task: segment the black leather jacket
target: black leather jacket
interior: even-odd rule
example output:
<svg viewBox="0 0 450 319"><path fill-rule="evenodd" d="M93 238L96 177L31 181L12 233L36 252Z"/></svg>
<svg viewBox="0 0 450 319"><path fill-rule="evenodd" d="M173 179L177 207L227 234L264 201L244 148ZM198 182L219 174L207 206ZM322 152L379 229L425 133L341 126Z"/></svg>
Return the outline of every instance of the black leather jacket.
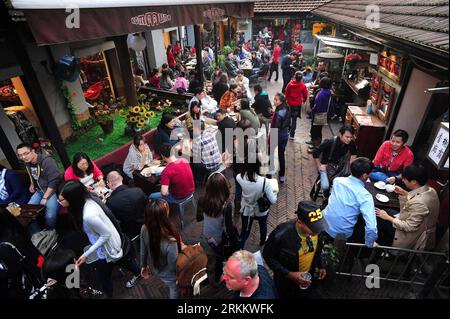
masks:
<svg viewBox="0 0 450 319"><path fill-rule="evenodd" d="M274 278L278 291L288 291L294 294L300 289L294 282L287 278L289 272L299 272L299 259L298 252L301 246L298 234L295 226L296 220L281 224L274 229L266 242L263 252L263 257L268 265L274 273ZM310 272L313 273L317 266L320 270L322 267L322 250L324 239L324 235L319 235L318 243L314 258L312 263Z"/></svg>

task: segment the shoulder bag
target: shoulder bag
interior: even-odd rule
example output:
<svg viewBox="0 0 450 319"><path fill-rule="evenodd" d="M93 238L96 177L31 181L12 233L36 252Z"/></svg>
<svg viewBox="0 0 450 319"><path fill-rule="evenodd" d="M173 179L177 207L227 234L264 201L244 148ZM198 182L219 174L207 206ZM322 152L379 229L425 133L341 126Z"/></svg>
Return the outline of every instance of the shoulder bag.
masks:
<svg viewBox="0 0 450 319"><path fill-rule="evenodd" d="M336 147L338 137L335 137L332 146L328 159L327 168L327 172L330 184L332 184L332 181L337 177L346 177L350 175L351 175L350 164L350 152L347 152L345 156L343 156L337 164L331 162L332 156Z"/></svg>
<svg viewBox="0 0 450 319"><path fill-rule="evenodd" d="M331 102L332 97L330 94L327 110L326 112L322 112L314 114L313 125L314 126L321 126L328 125L328 114Z"/></svg>
<svg viewBox="0 0 450 319"><path fill-rule="evenodd" d="M263 186L262 191L262 195L257 201L257 202L259 209L260 212L265 212L269 210L271 205L271 203L267 197L266 193L265 192L266 178L264 178Z"/></svg>

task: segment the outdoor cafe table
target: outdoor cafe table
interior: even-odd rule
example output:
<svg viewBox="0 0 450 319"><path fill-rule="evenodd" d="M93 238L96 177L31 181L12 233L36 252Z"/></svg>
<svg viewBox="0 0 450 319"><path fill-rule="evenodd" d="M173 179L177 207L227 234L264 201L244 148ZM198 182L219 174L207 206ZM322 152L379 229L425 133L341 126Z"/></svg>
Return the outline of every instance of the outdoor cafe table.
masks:
<svg viewBox="0 0 450 319"><path fill-rule="evenodd" d="M134 184L135 186L141 188L146 195L149 195L156 192L160 192L161 188L160 179L161 179L160 175L157 175L153 174L149 176L145 176L141 173L142 171L137 170L133 172L133 176Z"/></svg>
<svg viewBox="0 0 450 319"><path fill-rule="evenodd" d="M399 195L394 192L390 193L384 190L380 190L375 187L372 183L366 181L365 186L365 187L373 197L375 205L375 207L382 209L393 209L397 211L400 211L400 204L398 196ZM380 202L376 197L377 194L381 194L387 196L390 200L386 203Z"/></svg>
<svg viewBox="0 0 450 319"><path fill-rule="evenodd" d="M45 206L43 205L23 204L21 205L20 206L20 215L16 216L17 220L19 221L22 226L26 228L33 220L36 220L42 216L42 213L45 208Z"/></svg>

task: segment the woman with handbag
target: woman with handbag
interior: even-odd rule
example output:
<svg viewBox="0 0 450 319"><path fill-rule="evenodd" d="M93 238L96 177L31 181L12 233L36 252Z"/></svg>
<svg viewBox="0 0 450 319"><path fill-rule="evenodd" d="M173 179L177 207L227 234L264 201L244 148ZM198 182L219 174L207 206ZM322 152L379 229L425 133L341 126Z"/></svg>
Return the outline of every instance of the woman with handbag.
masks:
<svg viewBox="0 0 450 319"><path fill-rule="evenodd" d="M277 200L277 196L279 189L276 179L269 179L259 175L261 165L258 159L255 161L249 161L248 156L246 161L242 167L240 174L237 175L236 179L242 188L241 213L242 222L241 239L241 249L243 249L246 241L250 234L252 225L254 220L258 220L260 231L260 246L264 246L267 235L267 219L270 207L270 204L275 204Z"/></svg>
<svg viewBox="0 0 450 319"><path fill-rule="evenodd" d="M126 283L127 288L131 288L135 283L140 274L138 266L130 254L129 246L124 244L127 242L126 236L118 229L119 225L111 211L97 198L89 193L87 189L80 181L70 180L61 185L58 197L58 201L62 207L67 208L69 212L73 217L76 229L84 231L87 236L91 245L76 261L76 266L79 266L86 262L87 258L91 258L96 260L93 264L96 276L101 284L104 292L110 299L113 295L113 282L111 277L114 266L120 266L129 270L135 276Z"/></svg>
<svg viewBox="0 0 450 319"><path fill-rule="evenodd" d="M332 84L331 79L326 77L321 79L319 84L320 88L320 92L316 96L312 109L311 138L312 144L309 149L308 153L312 154L314 148L321 144L322 140L322 128L324 125L328 125L328 118L329 114L334 114L334 103L332 95Z"/></svg>
<svg viewBox="0 0 450 319"><path fill-rule="evenodd" d="M214 277L216 282L219 282L223 269L223 263L234 251L239 250L239 237L237 229L233 224L232 216L233 212L233 208L230 198L230 185L226 177L222 173L215 172L209 176L205 188L205 194L200 198L197 213L197 221L203 221L203 236L206 243L204 244L206 253L208 254L209 265L214 265ZM212 273L212 271L207 272Z"/></svg>
<svg viewBox="0 0 450 319"><path fill-rule="evenodd" d="M144 279L148 279L151 274L155 275L163 281L169 289L170 299L177 299L179 295L179 291L176 282L176 265L178 254L181 250L181 238L176 228L169 218L169 204L164 200L158 199L150 202L145 209L145 222L141 230L140 240L141 274Z"/></svg>

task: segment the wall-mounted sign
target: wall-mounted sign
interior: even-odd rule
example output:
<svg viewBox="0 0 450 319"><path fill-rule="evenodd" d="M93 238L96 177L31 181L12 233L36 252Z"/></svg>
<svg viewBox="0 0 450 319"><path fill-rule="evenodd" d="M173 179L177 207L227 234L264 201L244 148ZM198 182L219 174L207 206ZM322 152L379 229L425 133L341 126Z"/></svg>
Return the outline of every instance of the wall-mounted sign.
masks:
<svg viewBox="0 0 450 319"><path fill-rule="evenodd" d="M446 122L442 122L438 128L437 133L429 150L427 156L430 161L439 169L445 168L448 169L448 159L449 137L449 124Z"/></svg>
<svg viewBox="0 0 450 319"><path fill-rule="evenodd" d="M154 12L147 12L147 13L132 17L131 20L131 24L135 25L153 27L171 21L171 15L167 14L160 13Z"/></svg>

